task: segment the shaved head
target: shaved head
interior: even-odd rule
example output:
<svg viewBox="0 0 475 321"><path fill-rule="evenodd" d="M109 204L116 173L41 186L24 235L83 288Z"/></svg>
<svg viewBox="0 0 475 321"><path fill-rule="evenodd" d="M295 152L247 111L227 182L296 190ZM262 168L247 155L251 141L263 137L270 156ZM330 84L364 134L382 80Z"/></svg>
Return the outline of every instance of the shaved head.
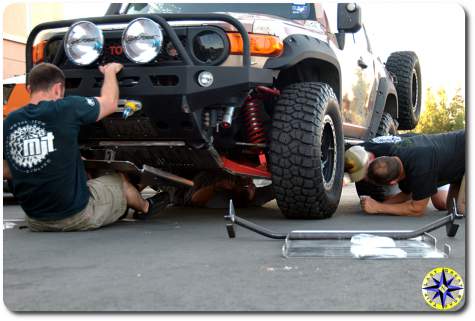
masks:
<svg viewBox="0 0 475 321"><path fill-rule="evenodd" d="M399 161L394 157L382 156L384 157L379 157L372 161L369 166L367 176L370 181L378 185L390 185L394 181L398 179L402 170L402 167Z"/></svg>

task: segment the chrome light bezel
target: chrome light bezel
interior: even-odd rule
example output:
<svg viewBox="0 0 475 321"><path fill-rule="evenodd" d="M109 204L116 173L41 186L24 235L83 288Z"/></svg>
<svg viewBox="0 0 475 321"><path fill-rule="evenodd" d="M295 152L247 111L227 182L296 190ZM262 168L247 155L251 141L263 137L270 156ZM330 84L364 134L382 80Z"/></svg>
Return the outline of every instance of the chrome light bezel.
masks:
<svg viewBox="0 0 475 321"><path fill-rule="evenodd" d="M163 45L163 41L164 39L162 29L159 24L152 20L148 18L137 18L130 22L124 30L122 34L122 45L124 53L129 60L137 64L145 64L150 62L156 58L162 49ZM128 45L127 44L127 33L131 27L135 24L141 21L145 21L153 26L156 30L155 29L156 35L152 35L156 38L154 40L159 42L158 46L154 47L157 49L154 55L149 57L145 60L138 60L137 57L132 54Z"/></svg>
<svg viewBox="0 0 475 321"><path fill-rule="evenodd" d="M102 30L93 23L88 21L79 21L71 25L66 34L63 41L64 47L64 51L69 61L76 65L81 66L86 66L91 64L95 62L102 54L104 46L104 38ZM87 25L92 28L97 33L93 36L97 38L96 42L97 50L96 54L93 58L86 61L82 62L76 58L73 57L72 50L72 46L76 44L71 44L70 38L74 31L81 25Z"/></svg>

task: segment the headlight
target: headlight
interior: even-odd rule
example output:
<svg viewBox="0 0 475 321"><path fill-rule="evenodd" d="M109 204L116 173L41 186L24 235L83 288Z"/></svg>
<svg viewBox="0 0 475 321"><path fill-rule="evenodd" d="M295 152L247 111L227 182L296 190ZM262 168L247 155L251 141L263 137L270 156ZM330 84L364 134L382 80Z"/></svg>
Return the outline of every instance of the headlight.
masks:
<svg viewBox="0 0 475 321"><path fill-rule="evenodd" d="M69 29L64 39L64 46L65 52L70 61L80 66L88 65L95 61L102 53L104 43L103 32L94 24L87 21L81 21L72 25Z"/></svg>
<svg viewBox="0 0 475 321"><path fill-rule="evenodd" d="M125 29L122 36L122 45L125 53L128 58L136 63L147 63L153 60L159 54L163 41L163 35L159 25L153 21L147 18L139 18L132 21Z"/></svg>
<svg viewBox="0 0 475 321"><path fill-rule="evenodd" d="M222 62L226 58L228 50L228 44L224 37L219 33L215 31L211 30L206 30L197 34L193 39L192 43L194 56L203 64L218 64Z"/></svg>

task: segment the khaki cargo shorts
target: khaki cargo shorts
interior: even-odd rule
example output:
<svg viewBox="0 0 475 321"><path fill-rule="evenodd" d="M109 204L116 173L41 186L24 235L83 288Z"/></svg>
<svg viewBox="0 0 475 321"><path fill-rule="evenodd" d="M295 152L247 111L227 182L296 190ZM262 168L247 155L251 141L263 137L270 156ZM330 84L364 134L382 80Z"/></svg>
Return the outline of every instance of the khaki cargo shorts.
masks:
<svg viewBox="0 0 475 321"><path fill-rule="evenodd" d="M27 224L32 231L58 231L60 232L93 230L110 224L115 222L125 213L127 206L126 200L123 189L123 184L121 176L116 174L101 177L87 181L91 196L85 209L78 213L70 217L61 220L51 221L43 221L35 220L31 218L27 218Z"/></svg>

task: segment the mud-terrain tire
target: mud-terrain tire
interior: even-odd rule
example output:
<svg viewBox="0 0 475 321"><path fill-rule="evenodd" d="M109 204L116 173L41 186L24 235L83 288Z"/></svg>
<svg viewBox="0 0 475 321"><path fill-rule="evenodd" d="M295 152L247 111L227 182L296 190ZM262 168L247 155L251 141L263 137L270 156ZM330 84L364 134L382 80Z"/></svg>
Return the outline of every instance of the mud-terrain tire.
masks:
<svg viewBox="0 0 475 321"><path fill-rule="evenodd" d="M285 217L293 219L321 219L331 217L337 208L341 197L344 168L344 144L341 115L339 109L338 101L331 87L324 83L312 82L305 82L290 85L283 89L274 110L269 155L269 162L275 196L279 207Z"/></svg>
<svg viewBox="0 0 475 321"><path fill-rule="evenodd" d="M398 129L396 124L391 114L387 113L383 113L376 135L376 137L389 135L396 136L398 133Z"/></svg>
<svg viewBox="0 0 475 321"><path fill-rule="evenodd" d="M395 86L398 95L399 113L398 121L400 130L413 130L417 125L421 110L421 91L422 87L421 82L421 73L419 61L417 56L414 52L408 51L402 51L400 52L395 52L390 55L386 63L386 69L395 75L397 82Z"/></svg>
<svg viewBox="0 0 475 321"><path fill-rule="evenodd" d="M384 201L387 191L383 186L374 185L364 180L355 183L355 185L358 196L367 195L380 202ZM397 135L397 128L395 123L392 117L389 113L384 113L381 119L376 136Z"/></svg>

